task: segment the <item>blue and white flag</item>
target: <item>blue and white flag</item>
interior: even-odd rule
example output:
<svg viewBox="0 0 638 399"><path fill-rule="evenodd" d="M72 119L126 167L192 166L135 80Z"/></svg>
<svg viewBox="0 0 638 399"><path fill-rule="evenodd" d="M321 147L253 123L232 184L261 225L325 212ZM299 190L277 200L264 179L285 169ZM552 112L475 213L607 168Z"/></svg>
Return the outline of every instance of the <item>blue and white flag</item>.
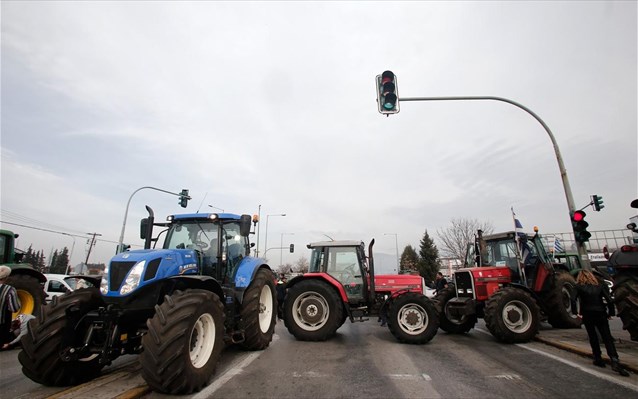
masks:
<svg viewBox="0 0 638 399"><path fill-rule="evenodd" d="M530 254L530 251L527 244L526 239L522 238L525 236L523 229L522 223L518 220L512 207L511 209L515 227L515 233L516 237L515 237L519 251L520 257L521 257L521 261L525 262Z"/></svg>
<svg viewBox="0 0 638 399"><path fill-rule="evenodd" d="M557 252L564 252L564 249L558 237L555 237L554 244L554 251Z"/></svg>
<svg viewBox="0 0 638 399"><path fill-rule="evenodd" d="M523 227L521 223L515 214L512 207L511 209L515 227L515 232L517 236L517 237L523 235Z"/></svg>

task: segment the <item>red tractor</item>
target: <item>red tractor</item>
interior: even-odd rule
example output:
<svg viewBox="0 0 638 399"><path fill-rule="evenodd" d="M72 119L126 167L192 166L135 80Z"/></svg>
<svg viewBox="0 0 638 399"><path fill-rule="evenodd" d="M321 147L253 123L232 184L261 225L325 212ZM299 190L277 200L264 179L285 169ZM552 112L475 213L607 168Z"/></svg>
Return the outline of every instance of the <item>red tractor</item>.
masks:
<svg viewBox="0 0 638 399"><path fill-rule="evenodd" d="M542 316L555 328L576 328L580 326L580 320L571 312L571 300L575 279L565 265L554 264L549 257L537 232L533 237L514 232L506 232L483 237L480 229L475 243L468 246L464 269L460 269L454 273L454 282L434 298L440 313L440 327L445 331L451 333L464 333L473 328L479 317L484 318L487 328L499 341L509 343L518 343L530 341L538 332Z"/></svg>
<svg viewBox="0 0 638 399"><path fill-rule="evenodd" d="M379 317L386 321L392 334L401 342L413 344L423 344L428 342L436 335L439 325L439 319L433 302L424 295L424 281L420 276L408 275L385 275L375 276L372 250L374 238L369 245L367 258L364 249L364 243L360 241L328 241L309 244L307 248L312 249L309 272L294 278L287 284L287 291L284 301L284 322L289 332L299 340L306 341L324 341L335 335L336 331L349 318L351 322L366 320L370 317Z"/></svg>

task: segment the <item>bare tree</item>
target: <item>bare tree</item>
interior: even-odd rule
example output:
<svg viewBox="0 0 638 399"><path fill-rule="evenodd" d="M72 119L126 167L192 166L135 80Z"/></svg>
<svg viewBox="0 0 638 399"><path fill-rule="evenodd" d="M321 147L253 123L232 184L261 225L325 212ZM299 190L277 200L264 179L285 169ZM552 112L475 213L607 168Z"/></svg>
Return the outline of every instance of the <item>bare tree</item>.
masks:
<svg viewBox="0 0 638 399"><path fill-rule="evenodd" d="M292 268L293 272L298 273L307 273L309 269L309 262L307 258L302 256L297 260L295 264Z"/></svg>
<svg viewBox="0 0 638 399"><path fill-rule="evenodd" d="M474 242L475 235L479 229L485 234L491 234L493 231L493 225L489 222L481 222L476 219L460 218L454 218L450 220L451 226L447 228L437 231L438 238L442 245L441 252L447 257L464 260L468 243Z"/></svg>

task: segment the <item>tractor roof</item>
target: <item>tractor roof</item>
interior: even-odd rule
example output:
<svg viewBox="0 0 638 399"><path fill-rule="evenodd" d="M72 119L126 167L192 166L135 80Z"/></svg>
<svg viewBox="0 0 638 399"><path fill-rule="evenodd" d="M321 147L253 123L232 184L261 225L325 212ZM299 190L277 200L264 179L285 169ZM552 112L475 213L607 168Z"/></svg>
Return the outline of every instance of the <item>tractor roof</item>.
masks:
<svg viewBox="0 0 638 399"><path fill-rule="evenodd" d="M172 221L184 221L191 220L196 221L219 220L219 219L226 220L240 220L240 215L233 214L229 213L193 213L189 214L178 214L169 216L170 219L172 216Z"/></svg>
<svg viewBox="0 0 638 399"><path fill-rule="evenodd" d="M324 247L357 247L363 245L363 241L351 240L342 240L338 241L324 241L311 243L307 245L307 248Z"/></svg>

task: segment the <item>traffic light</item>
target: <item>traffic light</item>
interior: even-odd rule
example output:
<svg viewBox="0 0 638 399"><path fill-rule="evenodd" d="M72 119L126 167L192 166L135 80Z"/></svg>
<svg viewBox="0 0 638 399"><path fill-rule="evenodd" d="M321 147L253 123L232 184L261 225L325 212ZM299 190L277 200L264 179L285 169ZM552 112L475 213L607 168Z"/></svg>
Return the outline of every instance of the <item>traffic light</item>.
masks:
<svg viewBox="0 0 638 399"><path fill-rule="evenodd" d="M189 190L187 189L183 189L179 195L179 201L178 203L181 207L186 208L187 206L188 201L190 198L188 194L189 194Z"/></svg>
<svg viewBox="0 0 638 399"><path fill-rule="evenodd" d="M392 71L384 71L381 75L377 75L376 79L377 85L377 93L378 111L382 114L394 114L399 112L399 103L397 81L396 77Z"/></svg>
<svg viewBox="0 0 638 399"><path fill-rule="evenodd" d="M290 253L294 253L294 244L290 244Z"/></svg>
<svg viewBox="0 0 638 399"><path fill-rule="evenodd" d="M605 207L603 204L603 198L602 196L594 195L592 197L592 203L595 211L599 211Z"/></svg>
<svg viewBox="0 0 638 399"><path fill-rule="evenodd" d="M577 210L572 214L571 218L575 239L576 242L583 243L589 241L591 234L586 230L589 225L584 219L587 213L581 210Z"/></svg>

